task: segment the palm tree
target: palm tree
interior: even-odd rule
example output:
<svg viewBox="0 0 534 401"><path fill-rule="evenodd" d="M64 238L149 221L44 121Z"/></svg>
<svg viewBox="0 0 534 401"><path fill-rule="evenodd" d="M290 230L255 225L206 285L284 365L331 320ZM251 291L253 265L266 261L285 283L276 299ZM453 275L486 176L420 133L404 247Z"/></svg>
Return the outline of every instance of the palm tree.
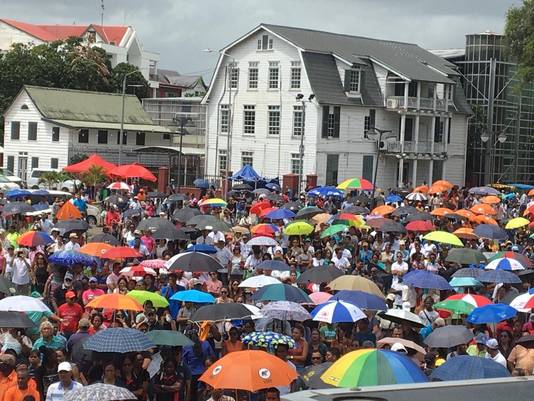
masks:
<svg viewBox="0 0 534 401"><path fill-rule="evenodd" d="M60 176L62 173L55 171L46 171L42 173L42 174L39 178L39 183L41 183L45 185L48 189L51 189L54 185L63 181Z"/></svg>
<svg viewBox="0 0 534 401"><path fill-rule="evenodd" d="M92 166L89 170L82 175L81 179L86 185L94 187L106 181L107 177L102 167L100 166Z"/></svg>

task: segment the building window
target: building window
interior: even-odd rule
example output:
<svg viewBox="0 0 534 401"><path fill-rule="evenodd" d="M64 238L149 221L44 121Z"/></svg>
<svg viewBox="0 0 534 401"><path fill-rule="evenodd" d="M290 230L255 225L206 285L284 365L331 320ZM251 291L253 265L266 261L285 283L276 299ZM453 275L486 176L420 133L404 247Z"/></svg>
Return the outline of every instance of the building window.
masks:
<svg viewBox="0 0 534 401"><path fill-rule="evenodd" d="M162 138L164 139L162 140L170 140L171 138L171 134L163 134Z"/></svg>
<svg viewBox="0 0 534 401"><path fill-rule="evenodd" d="M145 144L145 132L137 132L136 135L136 145L139 146L144 146Z"/></svg>
<svg viewBox="0 0 534 401"><path fill-rule="evenodd" d="M250 62L249 64L248 79L248 88L251 89L257 89L258 87L258 62Z"/></svg>
<svg viewBox="0 0 534 401"><path fill-rule="evenodd" d="M97 143L100 144L107 144L108 142L108 131L106 130L99 130L97 134Z"/></svg>
<svg viewBox="0 0 534 401"><path fill-rule="evenodd" d="M16 121L12 121L11 124L11 139L14 140L19 140L20 138L20 122Z"/></svg>
<svg viewBox="0 0 534 401"><path fill-rule="evenodd" d="M278 89L279 85L279 63L275 61L271 62L269 62L269 79L268 77L269 83L269 89Z"/></svg>
<svg viewBox="0 0 534 401"><path fill-rule="evenodd" d="M53 127L52 130L52 140L53 142L57 142L59 141L60 133L60 127Z"/></svg>
<svg viewBox="0 0 534 401"><path fill-rule="evenodd" d="M255 106L253 105L244 105L244 117L243 130L244 134L248 134L253 135L255 134Z"/></svg>
<svg viewBox="0 0 534 401"><path fill-rule="evenodd" d="M273 40L271 37L270 39L268 35L262 35L261 39L258 39L257 46L257 50L263 51L268 50L272 50L273 48Z"/></svg>
<svg viewBox="0 0 534 401"><path fill-rule="evenodd" d="M225 104L221 104L220 107L220 132L223 133L228 133L229 129L229 122L230 114L229 105Z"/></svg>
<svg viewBox="0 0 534 401"><path fill-rule="evenodd" d="M301 83L301 65L300 61L293 61L291 62L290 83L290 88L293 89L300 89Z"/></svg>
<svg viewBox="0 0 534 401"><path fill-rule="evenodd" d="M235 63L231 63L230 65L229 63L230 86L231 89L236 89L238 88L239 74L239 69L238 69L236 64Z"/></svg>
<svg viewBox="0 0 534 401"><path fill-rule="evenodd" d="M14 156L8 156L7 159L7 170L13 173L14 170L15 158Z"/></svg>
<svg viewBox="0 0 534 401"><path fill-rule="evenodd" d="M303 127L303 111L302 106L293 106L293 136L298 136L302 135Z"/></svg>
<svg viewBox="0 0 534 401"><path fill-rule="evenodd" d="M362 177L365 179L369 181L373 181L373 174L374 160L374 156L372 155L364 155L362 161L363 161L362 170Z"/></svg>
<svg viewBox="0 0 534 401"><path fill-rule="evenodd" d="M369 115L364 117L364 134L366 134L371 131L374 130L375 125L376 111L377 110L371 109L369 111Z"/></svg>
<svg viewBox="0 0 534 401"><path fill-rule="evenodd" d="M37 140L37 122L29 122L28 125L28 140L35 141Z"/></svg>
<svg viewBox="0 0 534 401"><path fill-rule="evenodd" d="M241 155L242 159L241 158L242 164L242 166L248 165L253 166L253 152L248 151L244 151Z"/></svg>
<svg viewBox="0 0 534 401"><path fill-rule="evenodd" d="M39 158L37 157L32 157L31 160L31 167L32 169L36 169L39 168Z"/></svg>
<svg viewBox="0 0 534 401"><path fill-rule="evenodd" d="M227 160L228 162L227 155L227 151L225 150L219 149L219 172L226 171L227 169Z"/></svg>
<svg viewBox="0 0 534 401"><path fill-rule="evenodd" d="M58 169L58 163L59 159L57 158L51 158L51 162L50 165L51 169Z"/></svg>
<svg viewBox="0 0 534 401"><path fill-rule="evenodd" d="M128 136L127 131L123 131L123 135L122 144L125 145L127 144L127 138ZM120 131L118 131L117 134L117 145L120 145Z"/></svg>
<svg viewBox="0 0 534 401"><path fill-rule="evenodd" d="M434 138L434 142L439 143L443 141L444 121L439 117L435 117L435 121Z"/></svg>
<svg viewBox="0 0 534 401"><path fill-rule="evenodd" d="M359 92L360 84L360 70L358 69L352 69L348 70L345 70L345 91L348 92Z"/></svg>
<svg viewBox="0 0 534 401"><path fill-rule="evenodd" d="M280 106L276 105L272 106L268 106L268 134L271 135L279 135L280 133Z"/></svg>
<svg viewBox="0 0 534 401"><path fill-rule="evenodd" d="M88 143L89 141L89 131L86 129L80 129L78 133L78 143Z"/></svg>
<svg viewBox="0 0 534 401"><path fill-rule="evenodd" d="M302 172L302 164L300 158L300 153L291 153L291 173L296 174L301 174Z"/></svg>
<svg viewBox="0 0 534 401"><path fill-rule="evenodd" d="M322 138L339 138L340 118L340 106L323 106L322 133Z"/></svg>

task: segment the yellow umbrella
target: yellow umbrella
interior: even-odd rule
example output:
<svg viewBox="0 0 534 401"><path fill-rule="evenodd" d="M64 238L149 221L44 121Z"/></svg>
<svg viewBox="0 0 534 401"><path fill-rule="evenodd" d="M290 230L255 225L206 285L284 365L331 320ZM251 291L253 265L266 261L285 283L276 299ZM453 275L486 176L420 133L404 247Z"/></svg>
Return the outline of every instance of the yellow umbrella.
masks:
<svg viewBox="0 0 534 401"><path fill-rule="evenodd" d="M505 227L505 229L511 230L512 229L516 229L527 225L531 222L529 220L523 217L518 217L510 220L508 222Z"/></svg>
<svg viewBox="0 0 534 401"><path fill-rule="evenodd" d="M304 221L298 221L291 223L284 228L284 233L287 235L307 235L313 232L314 228L312 225Z"/></svg>
<svg viewBox="0 0 534 401"><path fill-rule="evenodd" d="M384 298L384 295L380 289L375 283L370 280L360 276L348 275L344 275L335 279L329 283L328 287L332 290L353 290L360 291L379 296L379 297Z"/></svg>
<svg viewBox="0 0 534 401"><path fill-rule="evenodd" d="M422 238L431 241L463 247L464 246L461 240L455 235L451 233L443 231L435 231L427 234Z"/></svg>

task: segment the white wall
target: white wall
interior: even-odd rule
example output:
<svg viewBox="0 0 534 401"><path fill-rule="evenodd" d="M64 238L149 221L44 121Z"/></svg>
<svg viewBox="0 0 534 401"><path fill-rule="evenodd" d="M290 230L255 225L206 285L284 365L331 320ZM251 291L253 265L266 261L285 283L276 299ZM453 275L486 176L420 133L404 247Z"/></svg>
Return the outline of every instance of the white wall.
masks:
<svg viewBox="0 0 534 401"><path fill-rule="evenodd" d="M0 21L0 51L8 51L12 44L17 43L29 43L40 44L44 42L15 28L10 25Z"/></svg>

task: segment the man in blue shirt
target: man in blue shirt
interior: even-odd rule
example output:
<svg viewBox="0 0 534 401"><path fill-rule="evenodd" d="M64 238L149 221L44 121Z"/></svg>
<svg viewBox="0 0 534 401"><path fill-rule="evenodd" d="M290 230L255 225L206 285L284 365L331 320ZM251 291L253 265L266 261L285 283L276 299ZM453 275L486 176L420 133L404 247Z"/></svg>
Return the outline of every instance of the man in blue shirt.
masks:
<svg viewBox="0 0 534 401"><path fill-rule="evenodd" d="M87 205L86 201L82 198L81 197L80 193L77 193L74 200L72 202L75 207L82 213L82 216L85 216L86 214L87 209Z"/></svg>

